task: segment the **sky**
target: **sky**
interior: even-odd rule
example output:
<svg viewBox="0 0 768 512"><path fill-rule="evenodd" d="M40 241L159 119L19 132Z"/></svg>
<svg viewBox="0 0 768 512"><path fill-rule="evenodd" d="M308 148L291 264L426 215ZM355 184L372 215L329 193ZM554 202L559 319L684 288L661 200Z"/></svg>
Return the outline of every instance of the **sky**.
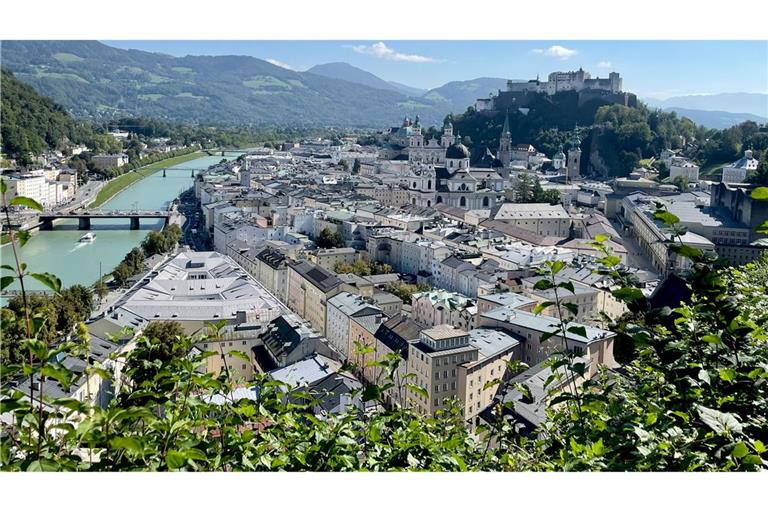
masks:
<svg viewBox="0 0 768 512"><path fill-rule="evenodd" d="M193 55L246 55L260 58L297 71L303 71L317 64L332 62L345 62L370 72L386 80L426 89L438 87L450 81L467 80L484 76L526 80L540 76L543 80L551 71L565 71L583 68L595 76L606 76L611 70L621 73L625 89L647 98L665 99L672 96L732 92L768 92L768 41L385 41L166 41L101 41L111 46L165 53L176 56Z"/></svg>

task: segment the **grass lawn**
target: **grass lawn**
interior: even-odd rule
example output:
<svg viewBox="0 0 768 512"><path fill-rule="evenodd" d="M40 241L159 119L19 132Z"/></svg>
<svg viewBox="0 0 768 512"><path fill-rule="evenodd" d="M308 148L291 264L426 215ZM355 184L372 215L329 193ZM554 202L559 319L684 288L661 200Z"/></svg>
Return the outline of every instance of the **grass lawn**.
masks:
<svg viewBox="0 0 768 512"><path fill-rule="evenodd" d="M116 194L136 182L162 169L201 157L200 152L194 152L189 154L163 160L138 169L135 171L130 171L111 180L99 191L95 199L88 207L94 208L100 206Z"/></svg>

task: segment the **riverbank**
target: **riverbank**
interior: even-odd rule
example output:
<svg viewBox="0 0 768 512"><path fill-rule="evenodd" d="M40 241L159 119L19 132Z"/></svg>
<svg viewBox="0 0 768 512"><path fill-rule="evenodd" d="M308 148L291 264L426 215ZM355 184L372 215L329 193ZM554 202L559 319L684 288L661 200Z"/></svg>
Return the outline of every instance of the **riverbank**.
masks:
<svg viewBox="0 0 768 512"><path fill-rule="evenodd" d="M93 202L90 203L89 208L95 208L101 206L128 187L162 169L202 157L202 151L196 151L191 153L166 159L126 173L110 180L98 193Z"/></svg>

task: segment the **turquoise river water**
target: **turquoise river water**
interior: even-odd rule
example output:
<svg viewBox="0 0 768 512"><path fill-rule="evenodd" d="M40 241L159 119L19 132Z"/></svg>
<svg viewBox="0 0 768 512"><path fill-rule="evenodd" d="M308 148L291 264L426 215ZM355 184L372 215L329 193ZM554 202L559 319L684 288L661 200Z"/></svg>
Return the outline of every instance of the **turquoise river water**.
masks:
<svg viewBox="0 0 768 512"><path fill-rule="evenodd" d="M93 220L91 230L96 236L95 241L88 243L78 243L79 238L86 232L78 230L77 220L67 220L56 224L53 231L36 231L20 252L20 260L26 264L30 272L49 272L59 277L64 287L76 284L90 285L98 280L100 265L103 273L109 273L132 248L140 244L148 231L161 229L163 221L150 219L142 220L140 230L129 230L129 219L105 220ZM103 205L101 209L126 210L130 209L157 210L166 209L171 201L193 184L192 169L203 170L221 161L222 156L206 156L167 168L166 177L160 171L141 180L121 192ZM12 247L8 244L3 246L0 255L3 264L14 265ZM32 289L42 289L42 285L31 279L24 282ZM227 152L225 157L230 159L240 154ZM17 290L17 282L10 287Z"/></svg>

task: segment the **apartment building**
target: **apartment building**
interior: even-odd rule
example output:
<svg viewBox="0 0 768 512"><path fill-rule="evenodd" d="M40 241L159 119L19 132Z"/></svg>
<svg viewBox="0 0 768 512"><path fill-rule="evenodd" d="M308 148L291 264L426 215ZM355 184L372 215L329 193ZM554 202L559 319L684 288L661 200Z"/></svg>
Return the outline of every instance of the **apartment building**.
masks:
<svg viewBox="0 0 768 512"><path fill-rule="evenodd" d="M412 311L411 315L414 321L429 327L447 324L468 331L475 327L477 307L473 300L463 295L440 289L414 294L412 300Z"/></svg>
<svg viewBox="0 0 768 512"><path fill-rule="evenodd" d="M463 411L465 419L470 419L489 404L499 385L493 385L484 390L485 384L493 379L504 379L507 371L506 361L519 358L521 338L498 330L476 329L468 332L449 325L441 325L421 331L419 342L409 345L408 372L415 375L416 384L426 390L426 396L408 389L405 393L409 402L420 414L432 415L446 408L451 400L456 400Z"/></svg>
<svg viewBox="0 0 768 512"><path fill-rule="evenodd" d="M566 348L588 359L590 363L586 374L588 379L596 373L599 364L610 368L614 365L613 348L615 333L575 322L566 323L566 329L573 327L584 327L585 336L568 332L551 337L543 342L540 341L543 334L555 332L560 328L557 318L536 314L506 306L479 314L478 323L481 328L493 328L505 330L522 338L521 360L530 366L535 366L547 359L556 351Z"/></svg>
<svg viewBox="0 0 768 512"><path fill-rule="evenodd" d="M572 220L562 205L551 205L547 203L503 203L500 207L493 219L533 232L540 236L547 236L564 238L569 236Z"/></svg>
<svg viewBox="0 0 768 512"><path fill-rule="evenodd" d="M330 298L327 303L326 337L330 345L346 359L350 359L351 318L364 319L368 317L377 317L381 320L383 313L381 309L362 296L347 292L341 292Z"/></svg>
<svg viewBox="0 0 768 512"><path fill-rule="evenodd" d="M342 282L336 275L317 265L304 261L288 261L287 304L290 309L309 321L311 325L325 336L326 324L326 307L327 300L339 292Z"/></svg>

